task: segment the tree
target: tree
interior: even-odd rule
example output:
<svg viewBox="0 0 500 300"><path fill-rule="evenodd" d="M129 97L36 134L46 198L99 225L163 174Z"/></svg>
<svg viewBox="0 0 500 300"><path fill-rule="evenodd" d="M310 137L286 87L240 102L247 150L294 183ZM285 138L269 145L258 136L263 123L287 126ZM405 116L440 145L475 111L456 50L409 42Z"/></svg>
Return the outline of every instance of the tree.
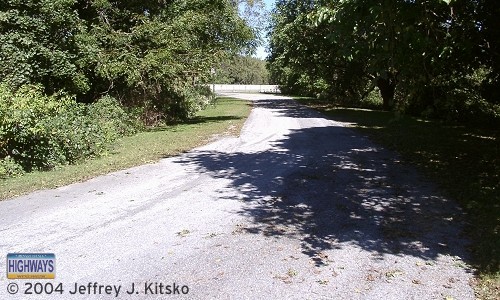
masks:
<svg viewBox="0 0 500 300"><path fill-rule="evenodd" d="M259 59L248 56L236 55L221 63L217 70L215 81L218 83L229 84L251 84L260 85L269 83L269 76L266 67L266 62Z"/></svg>
<svg viewBox="0 0 500 300"><path fill-rule="evenodd" d="M78 67L77 62L79 55L79 49L76 39L81 30L81 21L76 13L72 10L73 0L43 0L39 1L29 0L24 1L14 0L5 0L0 3L0 76L14 88L29 83L42 83L49 94L62 89L75 93L85 93L88 89L88 82L84 75Z"/></svg>
<svg viewBox="0 0 500 300"><path fill-rule="evenodd" d="M480 93L490 84L496 82L498 71L489 66L498 61L492 36L498 34L486 12L486 7L494 13L497 2L456 0L452 1L429 1L389 0L377 2L363 0L331 1L279 1L273 15L270 64L271 77L283 86L282 90L328 97L337 101L357 102L368 94L376 86L380 92L385 110L393 109L453 118L463 118L476 107L485 105Z"/></svg>
<svg viewBox="0 0 500 300"><path fill-rule="evenodd" d="M141 107L146 110L156 110L170 120L185 118L204 105L206 92L197 84L206 82L210 75L210 68L225 58L255 46L255 32L240 15L231 0L195 0L191 1L171 0L80 1L74 0L7 0L0 3L0 75L14 90L25 84L42 84L49 95L62 90L75 95L80 102L92 102L106 94L117 97L123 104Z"/></svg>
<svg viewBox="0 0 500 300"><path fill-rule="evenodd" d="M87 21L90 25L89 36L97 36L98 52L89 62L96 71L96 85L93 95L108 92L130 105L139 105L165 113L172 119L185 118L203 105L203 98L197 97L200 89L196 84L206 82L210 74L209 70L218 61L231 53L239 52L242 48L249 47L254 37L252 31L239 16L237 12L230 2L225 0L211 1L197 0L199 1L151 1L146 3L134 1L116 4L109 1L107 5L93 7L95 12L88 15L95 16Z"/></svg>
<svg viewBox="0 0 500 300"><path fill-rule="evenodd" d="M500 14L500 2L493 0L482 0L478 2L477 13L479 17L477 21L480 27L481 38L479 44L484 64L491 67L491 71L485 79L482 86L483 96L491 103L500 104L500 29L498 25L498 17Z"/></svg>

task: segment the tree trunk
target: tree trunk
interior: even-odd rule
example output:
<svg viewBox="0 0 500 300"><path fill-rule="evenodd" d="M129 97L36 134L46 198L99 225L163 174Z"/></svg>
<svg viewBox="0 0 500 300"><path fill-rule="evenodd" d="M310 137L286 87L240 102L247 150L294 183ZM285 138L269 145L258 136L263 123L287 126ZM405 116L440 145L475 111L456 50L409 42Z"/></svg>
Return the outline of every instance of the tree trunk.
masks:
<svg viewBox="0 0 500 300"><path fill-rule="evenodd" d="M377 80L377 87L379 88L381 96L383 100L383 109L388 111L393 109L394 105L394 98L396 85L396 81L395 79L390 77L386 79L386 78L379 77Z"/></svg>

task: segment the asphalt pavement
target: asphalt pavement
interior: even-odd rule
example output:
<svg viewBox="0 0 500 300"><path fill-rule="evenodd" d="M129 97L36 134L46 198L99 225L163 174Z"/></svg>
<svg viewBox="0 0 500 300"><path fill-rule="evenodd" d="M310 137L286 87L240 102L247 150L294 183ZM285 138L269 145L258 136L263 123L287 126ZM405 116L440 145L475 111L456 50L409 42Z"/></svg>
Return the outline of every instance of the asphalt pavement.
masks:
<svg viewBox="0 0 500 300"><path fill-rule="evenodd" d="M398 155L375 144L343 123L331 120L282 96L239 94L233 96L254 101L254 107L239 137L228 136L179 156L98 177L88 181L50 190L45 190L0 202L0 255L10 253L54 253L56 258L55 279L8 280L5 275L0 276L0 299L356 299L475 299L470 283L473 276L468 264L467 239L462 234L464 214L456 204L442 195L435 185L401 160ZM7 259L0 259L0 269L7 270Z"/></svg>

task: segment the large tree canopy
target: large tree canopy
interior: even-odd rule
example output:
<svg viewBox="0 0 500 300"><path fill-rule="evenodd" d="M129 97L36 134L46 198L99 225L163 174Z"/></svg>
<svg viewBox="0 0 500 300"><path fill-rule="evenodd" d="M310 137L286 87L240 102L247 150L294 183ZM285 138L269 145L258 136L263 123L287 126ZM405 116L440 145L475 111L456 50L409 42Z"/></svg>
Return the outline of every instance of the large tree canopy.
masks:
<svg viewBox="0 0 500 300"><path fill-rule="evenodd" d="M184 117L196 107L197 83L203 83L210 75L210 68L226 57L231 56L255 45L256 32L238 12L238 4L230 0L140 0L112 1L108 0L6 0L0 3L0 77L15 90L25 84L42 84L47 94L63 91L73 94L81 101L92 102L106 94L110 94L126 104L138 104L143 107L154 107L172 118Z"/></svg>
<svg viewBox="0 0 500 300"><path fill-rule="evenodd" d="M385 109L396 109L436 116L445 116L451 118L469 118L477 110L494 115L500 113L498 96L499 80L498 71L499 53L498 49L499 31L493 24L500 6L497 1L439 0L427 1L393 0L381 1L353 0L335 1L331 0L283 1L277 3L271 26L271 54L269 58L272 78L283 86L283 90L298 94L326 96L336 101L355 103L364 97L374 88L379 88Z"/></svg>

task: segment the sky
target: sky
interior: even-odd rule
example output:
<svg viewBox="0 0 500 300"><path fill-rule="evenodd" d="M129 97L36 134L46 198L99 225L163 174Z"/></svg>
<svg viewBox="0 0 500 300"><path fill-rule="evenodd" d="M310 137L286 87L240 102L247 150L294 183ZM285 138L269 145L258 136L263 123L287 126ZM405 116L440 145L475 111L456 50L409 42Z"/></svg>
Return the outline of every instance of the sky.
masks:
<svg viewBox="0 0 500 300"><path fill-rule="evenodd" d="M266 58L268 54L266 51L267 44L267 40L265 40L265 45L262 46L257 48L256 55L254 56L261 59L265 59ZM270 12L273 6L275 1L273 0L264 0L263 2L265 3L267 12Z"/></svg>

